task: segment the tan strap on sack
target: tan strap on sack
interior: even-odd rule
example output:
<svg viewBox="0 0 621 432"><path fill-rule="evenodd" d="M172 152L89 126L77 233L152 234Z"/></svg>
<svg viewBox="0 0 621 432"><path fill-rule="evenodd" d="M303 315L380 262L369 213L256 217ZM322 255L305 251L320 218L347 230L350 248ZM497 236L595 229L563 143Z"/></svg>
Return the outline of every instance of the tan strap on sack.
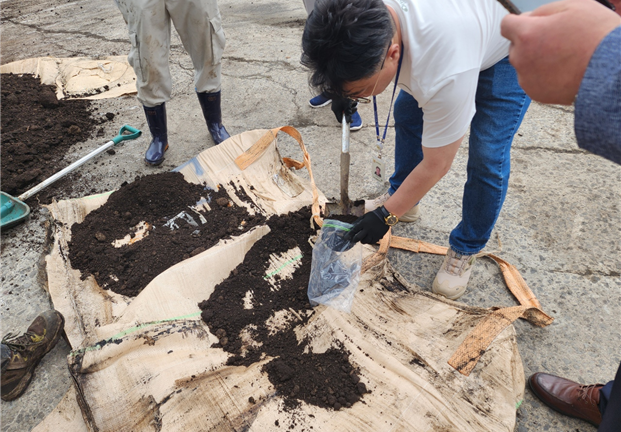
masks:
<svg viewBox="0 0 621 432"><path fill-rule="evenodd" d="M373 254L366 259L362 264L361 270L361 274L381 263L387 258L387 254L389 249L391 245L391 239L395 239L391 236L392 228L389 228L388 232L385 235L380 241L380 245L378 251Z"/></svg>
<svg viewBox="0 0 621 432"><path fill-rule="evenodd" d="M282 160L285 165L289 168L293 168L297 170L301 169L301 168L305 167L305 164L296 160L287 157L283 157Z"/></svg>
<svg viewBox="0 0 621 432"><path fill-rule="evenodd" d="M421 252L442 255L446 255L448 248L446 247L440 246L422 241L408 238L400 237L393 236L391 240L391 246L395 248L412 251L412 252L419 253Z"/></svg>
<svg viewBox="0 0 621 432"><path fill-rule="evenodd" d="M553 318L542 311L540 303L515 266L492 254L484 254L499 265L506 284L521 306L501 308L495 310L478 323L449 360L448 363L462 374L468 376L493 340L507 327L519 318L525 319L535 325L542 327L552 324ZM385 237L381 240L379 250L363 263L362 272L378 264L385 258L389 247L420 253L428 253L440 255L446 255L448 248L418 240L401 237L391 236L391 230L389 230Z"/></svg>
<svg viewBox="0 0 621 432"><path fill-rule="evenodd" d="M311 185L313 199L312 210L313 219L320 227L323 221L320 214L319 196L314 179L311 167L311 160L303 142L301 135L293 126L283 126L277 128L271 129L245 152L240 155L235 159L235 163L238 167L242 171L262 157L265 152L276 138L279 131L285 132L297 141L303 154L303 163L289 158L283 158L282 161L288 168L294 168L298 170L305 166L308 171Z"/></svg>
<svg viewBox="0 0 621 432"><path fill-rule="evenodd" d="M502 259L492 254L487 254L486 256L495 261L499 265L506 283L508 287L521 305L530 306L541 309L541 305L533 292L528 286L516 267Z"/></svg>
<svg viewBox="0 0 621 432"><path fill-rule="evenodd" d="M450 365L463 375L468 376L474 368L491 343L503 330L514 322L517 318L523 318L536 325L542 327L549 325L553 319L537 307L527 306L515 306L502 308L495 310L481 320L473 330L468 335L448 361L449 366Z"/></svg>

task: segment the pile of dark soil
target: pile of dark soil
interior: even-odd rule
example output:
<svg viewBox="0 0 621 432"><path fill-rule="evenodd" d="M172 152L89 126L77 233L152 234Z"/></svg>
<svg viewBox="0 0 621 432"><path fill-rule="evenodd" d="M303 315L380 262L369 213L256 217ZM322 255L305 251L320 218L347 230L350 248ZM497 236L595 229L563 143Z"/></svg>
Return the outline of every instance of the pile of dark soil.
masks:
<svg viewBox="0 0 621 432"><path fill-rule="evenodd" d="M321 407L338 409L351 406L367 392L366 386L360 382L357 369L350 364L348 351L338 345L323 353L305 353L310 342L306 340L299 343L294 332L295 326L305 324L313 313L307 295L307 287L310 274L312 249L307 239L317 232L310 224L311 211L307 208L288 215L271 217L267 222L272 231L256 243L246 255L244 260L227 279L217 286L209 299L200 303L203 320L209 325L211 332L219 338L217 346L232 354L227 363L234 365L249 365L258 361L266 355L275 358L263 368L271 382L283 397L288 408L299 406L299 400ZM295 271L292 278L280 278L278 274L272 276L268 274L270 255L286 252L297 245L302 252L299 266ZM267 322L279 311L293 311L291 322L275 331ZM268 280L273 276L279 285L279 289L274 289ZM249 291L251 295L252 308L245 308ZM249 334L252 344L245 335L242 341L242 334Z"/></svg>
<svg viewBox="0 0 621 432"><path fill-rule="evenodd" d="M110 115L99 120L91 116L91 102L86 100L56 100L54 86L42 85L39 80L29 75L20 76L11 74L0 74L1 100L1 188L4 192L17 196L69 165L63 158L71 145L88 140L93 134L98 124L111 119ZM39 199L48 204L61 183L57 183L42 191Z"/></svg>
<svg viewBox="0 0 621 432"><path fill-rule="evenodd" d="M206 190L204 186L186 182L181 173L167 172L142 177L129 184L123 184L119 190L111 194L106 204L88 214L83 222L73 225L69 256L72 267L81 271L83 279L92 274L101 287L128 296L136 296L160 273L183 260L209 249L221 239L241 234L266 221L262 215L250 215L245 208L235 206L223 187L218 191ZM148 236L131 244L115 247L112 242L122 239L128 234L135 238L136 227L142 222L148 223ZM203 198L207 199L212 210L199 212L207 223L201 224L199 213L189 208L196 205ZM173 219L177 228L172 229L165 224L171 224ZM174 218L184 211L183 217Z"/></svg>

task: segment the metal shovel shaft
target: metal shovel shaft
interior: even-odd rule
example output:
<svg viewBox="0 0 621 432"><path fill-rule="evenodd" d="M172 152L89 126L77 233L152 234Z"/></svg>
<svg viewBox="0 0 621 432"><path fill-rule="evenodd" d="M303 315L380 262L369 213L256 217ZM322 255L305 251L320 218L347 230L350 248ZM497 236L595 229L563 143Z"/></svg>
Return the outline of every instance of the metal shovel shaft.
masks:
<svg viewBox="0 0 621 432"><path fill-rule="evenodd" d="M346 120L345 116L343 116L342 123L342 145L340 163L340 194L341 198L338 203L332 202L326 202L325 215L329 217L332 215L350 215L359 217L364 214L364 201L356 201L352 202L349 197L348 191L349 183L350 157L349 149L350 143L350 125Z"/></svg>
<svg viewBox="0 0 621 432"><path fill-rule="evenodd" d="M20 195L17 199L24 201L33 196L46 187L55 182L93 158L115 145L114 141L110 141L70 165L47 179L41 183Z"/></svg>
<svg viewBox="0 0 621 432"><path fill-rule="evenodd" d="M343 214L348 214L351 206L351 202L348 195L349 176L350 158L349 148L350 142L350 126L347 122L345 114L342 118L342 147L340 165L340 185L341 203Z"/></svg>
<svg viewBox="0 0 621 432"><path fill-rule="evenodd" d="M342 122L342 152L345 153L349 153L350 141L350 126L345 117L345 115L343 115Z"/></svg>

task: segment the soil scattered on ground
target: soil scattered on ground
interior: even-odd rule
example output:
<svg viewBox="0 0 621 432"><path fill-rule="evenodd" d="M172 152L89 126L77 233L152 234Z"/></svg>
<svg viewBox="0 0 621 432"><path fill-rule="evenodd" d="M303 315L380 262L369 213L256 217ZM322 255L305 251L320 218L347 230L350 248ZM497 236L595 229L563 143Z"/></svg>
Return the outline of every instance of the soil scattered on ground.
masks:
<svg viewBox="0 0 621 432"><path fill-rule="evenodd" d="M296 408L301 400L320 407L338 409L349 407L358 401L367 390L358 375L358 371L349 361L349 352L341 346L334 346L324 353L309 353L309 341L298 342L294 328L307 323L313 312L306 294L311 268L312 248L307 239L316 234L316 229L310 225L311 211L306 208L297 212L282 216L273 216L266 222L272 231L255 243L246 255L244 260L227 279L217 286L209 299L199 303L203 320L209 325L211 332L219 338L219 343L215 345L232 354L227 364L247 366L260 360L265 356L275 358L263 367L271 382L283 397L287 408ZM302 253L296 253L280 267L297 266L292 277L281 277L270 264L270 256L284 254L297 246Z"/></svg>
<svg viewBox="0 0 621 432"><path fill-rule="evenodd" d="M219 240L246 232L255 226L264 223L265 219L261 214L250 215L245 208L234 205L223 187L216 191L207 189L201 185L188 183L179 172L168 172L140 177L130 184L124 183L119 190L111 194L106 204L88 214L83 222L73 225L69 256L72 267L81 271L83 279L92 274L101 287L128 296L136 296L158 275L170 267L215 245ZM113 243L129 236L134 240L142 230L147 235L141 240L118 247ZM199 212L192 209L202 198L206 199L212 210Z"/></svg>
<svg viewBox="0 0 621 432"><path fill-rule="evenodd" d="M57 100L54 86L42 85L39 80L30 75L0 74L1 102L1 190L11 195L17 196L69 165L65 158L65 154L73 144L86 141L93 135L97 126L108 117L101 120L91 117L91 102L86 100ZM40 192L39 202L49 203L56 192L67 186L62 179ZM29 202L32 206L38 202L33 197Z"/></svg>

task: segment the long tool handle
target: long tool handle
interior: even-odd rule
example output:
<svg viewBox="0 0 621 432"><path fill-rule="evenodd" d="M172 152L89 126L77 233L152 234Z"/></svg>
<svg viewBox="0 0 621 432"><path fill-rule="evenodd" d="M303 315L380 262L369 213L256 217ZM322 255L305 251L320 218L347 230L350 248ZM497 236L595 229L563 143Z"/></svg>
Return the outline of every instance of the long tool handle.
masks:
<svg viewBox="0 0 621 432"><path fill-rule="evenodd" d="M67 167L47 179L41 183L22 194L18 198L19 200L24 201L31 197L46 187L55 182L93 158L122 141L135 139L141 135L141 131L125 124L120 130L118 135L111 140Z"/></svg>
<svg viewBox="0 0 621 432"><path fill-rule="evenodd" d="M345 117L345 115L343 115L342 122L342 152L345 153L349 153L350 141L350 125L347 121Z"/></svg>
<svg viewBox="0 0 621 432"><path fill-rule="evenodd" d="M349 214L351 203L348 194L349 178L350 156L349 150L350 140L350 126L347 122L345 114L342 118L342 147L340 165L340 182L341 204L344 214Z"/></svg>

